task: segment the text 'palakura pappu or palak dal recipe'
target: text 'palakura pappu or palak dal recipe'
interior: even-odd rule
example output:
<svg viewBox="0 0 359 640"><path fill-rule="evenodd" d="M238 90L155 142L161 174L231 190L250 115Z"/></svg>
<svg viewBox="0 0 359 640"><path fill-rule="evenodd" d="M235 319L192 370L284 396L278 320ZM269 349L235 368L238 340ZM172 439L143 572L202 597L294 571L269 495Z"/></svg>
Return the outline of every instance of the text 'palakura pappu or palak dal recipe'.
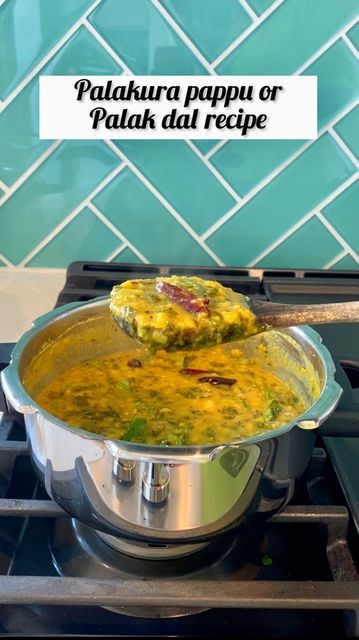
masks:
<svg viewBox="0 0 359 640"><path fill-rule="evenodd" d="M40 392L36 398L41 407L70 425L109 438L141 443L177 446L215 444L246 438L278 427L293 420L307 408L305 402L284 381L245 358L240 349L216 346L205 350L184 352L169 352L161 350L154 353L137 350L116 353L84 362L62 373Z"/></svg>

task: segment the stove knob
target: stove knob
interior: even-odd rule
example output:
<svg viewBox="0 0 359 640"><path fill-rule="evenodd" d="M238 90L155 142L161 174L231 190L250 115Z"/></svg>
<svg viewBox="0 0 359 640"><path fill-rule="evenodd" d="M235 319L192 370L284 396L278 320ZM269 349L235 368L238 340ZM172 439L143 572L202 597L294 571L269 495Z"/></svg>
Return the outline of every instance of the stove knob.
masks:
<svg viewBox="0 0 359 640"><path fill-rule="evenodd" d="M142 484L142 493L144 498L149 502L158 504L166 500L169 494L169 489L170 485L169 478L169 472L166 466L161 463L146 463Z"/></svg>
<svg viewBox="0 0 359 640"><path fill-rule="evenodd" d="M134 478L134 474L136 463L131 460L119 459L115 459L113 467L113 472L115 476L120 482L129 484L133 482Z"/></svg>

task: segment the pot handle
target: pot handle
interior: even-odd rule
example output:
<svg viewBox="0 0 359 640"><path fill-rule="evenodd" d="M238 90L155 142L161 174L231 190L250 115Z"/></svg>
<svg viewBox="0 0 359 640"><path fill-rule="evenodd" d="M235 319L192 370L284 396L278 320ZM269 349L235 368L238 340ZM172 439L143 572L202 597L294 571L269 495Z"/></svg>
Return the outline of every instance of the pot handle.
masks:
<svg viewBox="0 0 359 640"><path fill-rule="evenodd" d="M327 384L320 397L314 405L304 414L303 418L297 421L297 425L302 429L307 430L313 430L319 427L332 413L336 407L339 401L343 391L339 384L332 378Z"/></svg>
<svg viewBox="0 0 359 640"><path fill-rule="evenodd" d="M26 394L15 373L13 365L11 364L1 372L1 385L6 398L12 407L18 412L24 414L32 414L36 413L36 409L29 401L29 399Z"/></svg>

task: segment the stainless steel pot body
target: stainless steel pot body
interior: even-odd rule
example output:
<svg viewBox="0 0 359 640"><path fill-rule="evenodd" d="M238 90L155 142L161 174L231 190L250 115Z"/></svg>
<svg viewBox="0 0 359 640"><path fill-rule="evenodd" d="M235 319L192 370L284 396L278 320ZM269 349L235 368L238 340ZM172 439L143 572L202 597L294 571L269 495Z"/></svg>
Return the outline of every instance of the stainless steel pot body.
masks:
<svg viewBox="0 0 359 640"><path fill-rule="evenodd" d="M194 543L211 539L251 518L269 516L283 508L292 496L296 479L303 473L310 459L314 441L313 429L319 426L334 409L340 397L341 389L334 379L334 365L318 334L307 326L262 334L240 344L255 361L258 344L265 344L266 355L261 364L292 384L306 398L309 408L296 422L242 441L201 447L164 447L109 440L72 427L42 410L34 399L41 388L68 367L90 358L134 347L134 343L118 329L109 316L107 298L93 302L67 305L38 319L15 347L10 365L2 373L3 388L11 405L24 415L32 460L51 497L71 515L105 533L154 544Z"/></svg>

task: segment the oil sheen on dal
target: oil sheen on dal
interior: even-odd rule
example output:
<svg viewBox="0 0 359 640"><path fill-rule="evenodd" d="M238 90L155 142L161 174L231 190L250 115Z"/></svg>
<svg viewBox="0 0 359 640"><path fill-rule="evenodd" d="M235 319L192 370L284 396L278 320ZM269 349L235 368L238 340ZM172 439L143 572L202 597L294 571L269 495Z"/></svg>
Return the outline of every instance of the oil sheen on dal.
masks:
<svg viewBox="0 0 359 640"><path fill-rule="evenodd" d="M120 439L141 443L170 445L175 446L223 443L248 437L264 431L269 431L293 420L307 408L304 401L298 397L289 386L273 374L246 359L238 348L224 349L219 346L210 349L183 353L158 351L154 354L137 350L116 353L85 362L70 369L56 378L37 395L37 402L48 412L75 427L113 439Z"/></svg>

